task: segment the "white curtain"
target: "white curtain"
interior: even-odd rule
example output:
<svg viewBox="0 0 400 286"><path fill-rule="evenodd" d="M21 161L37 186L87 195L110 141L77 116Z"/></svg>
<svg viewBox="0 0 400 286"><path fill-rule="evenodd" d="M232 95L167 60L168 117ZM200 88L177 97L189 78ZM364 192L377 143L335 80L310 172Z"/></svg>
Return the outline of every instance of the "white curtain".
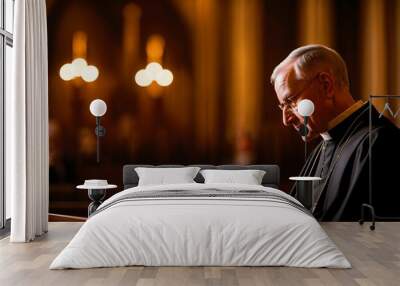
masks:
<svg viewBox="0 0 400 286"><path fill-rule="evenodd" d="M15 0L14 41L14 54L13 91L10 97L6 97L6 185L11 191L11 233L10 242L28 242L48 231L48 225L48 141L48 75L47 34L46 11L45 0Z"/></svg>

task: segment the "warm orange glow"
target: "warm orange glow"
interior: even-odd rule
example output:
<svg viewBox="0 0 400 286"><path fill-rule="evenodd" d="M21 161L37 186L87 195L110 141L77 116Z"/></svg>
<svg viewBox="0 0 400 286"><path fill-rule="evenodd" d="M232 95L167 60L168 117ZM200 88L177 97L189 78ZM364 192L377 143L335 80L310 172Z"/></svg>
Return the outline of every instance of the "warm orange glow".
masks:
<svg viewBox="0 0 400 286"><path fill-rule="evenodd" d="M155 98L160 96L161 94L162 96L162 87L159 85L154 81L153 81L150 86L147 87L147 88L149 95Z"/></svg>
<svg viewBox="0 0 400 286"><path fill-rule="evenodd" d="M159 35L155 34L155 35L150 36L147 42L146 47L146 51L149 63L154 61L156 62L160 62L162 61L163 53L164 53L165 41L163 37Z"/></svg>
<svg viewBox="0 0 400 286"><path fill-rule="evenodd" d="M139 61L139 50L141 45L140 42L140 30L141 8L137 4L129 3L124 6L123 11L123 23L122 46L122 52L121 57L123 78L125 82L130 82L131 78L131 74L135 71L135 67L136 67Z"/></svg>
<svg viewBox="0 0 400 286"><path fill-rule="evenodd" d="M87 36L85 32L81 31L77 31L73 33L72 46L72 51L74 59L71 63L64 64L59 71L60 78L67 81L80 77L87 82L92 82L96 80L99 76L99 72L96 66L91 65L89 66L86 60L87 44ZM78 84L80 82L74 82Z"/></svg>
<svg viewBox="0 0 400 286"><path fill-rule="evenodd" d="M87 36L85 32L81 31L75 31L73 35L72 45L73 57L76 58L86 58L87 50Z"/></svg>

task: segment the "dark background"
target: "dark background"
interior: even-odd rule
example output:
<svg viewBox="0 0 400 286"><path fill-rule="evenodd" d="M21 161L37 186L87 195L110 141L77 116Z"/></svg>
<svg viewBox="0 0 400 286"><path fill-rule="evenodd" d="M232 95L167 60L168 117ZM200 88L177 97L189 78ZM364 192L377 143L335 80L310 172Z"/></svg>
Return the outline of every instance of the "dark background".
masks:
<svg viewBox="0 0 400 286"><path fill-rule="evenodd" d="M306 0L302 1L286 0L273 1L249 0L154 0L150 1L96 0L47 0L48 20L50 153L50 212L71 215L85 216L88 201L86 192L75 190L75 186L87 179L102 178L122 187L122 166L127 163L140 164L213 164L240 163L279 164L281 168L282 189L286 191L291 187L287 177L298 174L303 162L303 143L294 131L283 126L277 100L268 79L272 70L290 51L303 44L322 43L336 49L347 62L351 84L351 92L356 99L368 100L368 94L400 93L400 60L399 53L400 11L399 1L340 0L336 1ZM145 88L137 86L134 80L135 73L146 66L149 59L146 50L147 40L154 34L160 35L165 42L161 64L173 72L174 80L170 86ZM60 67L76 58L72 45L74 35L78 30L87 35L85 59L99 69L100 74L96 81L87 84L81 80L63 81L59 75ZM96 98L104 99L109 109L101 121L108 133L101 140L101 164L96 163L95 119L89 112L89 103ZM134 14L126 16L127 5L138 11L137 22L129 21ZM130 43L134 46L128 49L124 43ZM135 35L128 31L139 31Z"/></svg>

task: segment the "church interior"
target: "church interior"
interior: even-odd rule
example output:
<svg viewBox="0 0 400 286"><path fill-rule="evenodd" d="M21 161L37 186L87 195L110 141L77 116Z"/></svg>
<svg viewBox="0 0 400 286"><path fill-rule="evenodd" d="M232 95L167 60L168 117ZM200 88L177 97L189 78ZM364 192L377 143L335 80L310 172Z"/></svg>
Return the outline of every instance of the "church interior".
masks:
<svg viewBox="0 0 400 286"><path fill-rule="evenodd" d="M333 48L342 55L348 66L351 91L354 98L368 101L369 95L400 94L400 36L400 1L358 0L323 1L319 0L243 0L225 1L203 0L98 0L73 0L69 1L47 0L49 59L49 132L50 154L50 212L63 215L86 216L88 201L87 194L73 190L85 178L106 178L117 186L122 186L121 167L126 163L151 164L280 164L282 189L288 191L291 186L289 177L297 174L304 162L302 141L298 134L282 125L282 116L274 90L269 80L273 68L292 50L299 46L312 43L323 44ZM134 76L152 62L158 62L174 76L170 85L159 85L155 81L147 86L140 86ZM97 77L88 81L81 78L66 80L60 76L60 68L78 57L97 68ZM101 162L96 163L96 122L89 110L90 102L97 98L105 100L108 112L100 119L107 132L100 140ZM394 99L391 105L394 114L400 106ZM385 100L376 100L376 106L382 110Z"/></svg>

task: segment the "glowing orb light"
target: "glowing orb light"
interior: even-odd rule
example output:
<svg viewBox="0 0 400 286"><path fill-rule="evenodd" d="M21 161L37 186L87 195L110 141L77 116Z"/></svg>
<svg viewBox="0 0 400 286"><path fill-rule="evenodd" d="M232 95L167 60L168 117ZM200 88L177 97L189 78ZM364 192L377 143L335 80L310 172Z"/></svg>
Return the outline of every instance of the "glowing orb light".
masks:
<svg viewBox="0 0 400 286"><path fill-rule="evenodd" d="M157 83L161 86L169 86L173 81L173 75L171 71L167 69L165 69L158 73L155 79Z"/></svg>
<svg viewBox="0 0 400 286"><path fill-rule="evenodd" d="M72 64L64 64L60 69L59 74L62 79L66 81L72 80L76 76L73 69Z"/></svg>
<svg viewBox="0 0 400 286"><path fill-rule="evenodd" d="M150 85L153 80L152 75L147 69L140 69L135 75L135 81L138 85L142 87L146 87Z"/></svg>
<svg viewBox="0 0 400 286"><path fill-rule="evenodd" d="M91 65L84 68L81 74L82 79L87 82L91 82L95 81L98 77L99 76L99 72L97 68L95 66Z"/></svg>

